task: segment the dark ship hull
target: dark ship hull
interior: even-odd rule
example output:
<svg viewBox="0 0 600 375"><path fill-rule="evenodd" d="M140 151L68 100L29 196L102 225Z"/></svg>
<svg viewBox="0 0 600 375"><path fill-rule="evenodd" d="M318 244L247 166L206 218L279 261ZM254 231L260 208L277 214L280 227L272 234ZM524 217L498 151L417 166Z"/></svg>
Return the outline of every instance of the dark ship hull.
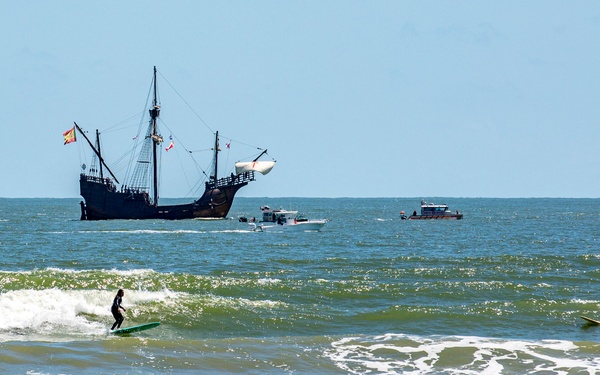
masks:
<svg viewBox="0 0 600 375"><path fill-rule="evenodd" d="M146 192L128 191L117 191L109 179L102 179L82 174L80 178L80 193L86 202L81 202L81 220L138 219L166 219L173 220L199 218L225 218L231 208L236 192L254 178L254 172L248 172L235 178L221 178L215 183L206 183L206 189L203 195L197 200L189 204L156 206L151 204L149 197Z"/></svg>

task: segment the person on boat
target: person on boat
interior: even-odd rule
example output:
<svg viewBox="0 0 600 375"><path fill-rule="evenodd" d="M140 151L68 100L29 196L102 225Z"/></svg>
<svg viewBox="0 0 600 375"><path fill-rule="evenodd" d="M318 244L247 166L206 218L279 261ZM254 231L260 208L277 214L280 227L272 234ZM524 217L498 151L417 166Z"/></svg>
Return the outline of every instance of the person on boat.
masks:
<svg viewBox="0 0 600 375"><path fill-rule="evenodd" d="M122 301L122 297L124 296L124 289L119 289L114 299L111 307L111 311L115 319L115 322L110 330L113 330L120 327L124 319L123 313L127 310L121 305Z"/></svg>

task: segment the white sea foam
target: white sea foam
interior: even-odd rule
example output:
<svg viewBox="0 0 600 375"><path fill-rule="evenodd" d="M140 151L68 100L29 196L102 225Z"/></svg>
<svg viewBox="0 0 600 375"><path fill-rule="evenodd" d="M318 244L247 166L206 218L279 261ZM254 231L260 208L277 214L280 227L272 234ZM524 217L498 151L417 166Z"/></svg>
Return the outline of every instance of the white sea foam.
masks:
<svg viewBox="0 0 600 375"><path fill-rule="evenodd" d="M597 300L585 300L576 298L570 300L571 303L584 304L597 304L600 302Z"/></svg>
<svg viewBox="0 0 600 375"><path fill-rule="evenodd" d="M288 305L283 302L279 301L265 300L252 300L244 298L240 298L224 297L212 295L207 295L204 303L206 306L221 307L227 307L236 309L241 308L272 308L278 306L284 307Z"/></svg>
<svg viewBox="0 0 600 375"><path fill-rule="evenodd" d="M122 230L94 230L78 231L77 233L84 234L107 233L133 234L202 234L207 233L207 231L193 230L161 230L139 229L124 229Z"/></svg>
<svg viewBox="0 0 600 375"><path fill-rule="evenodd" d="M113 274L127 276L134 276L149 275L154 274L157 272L152 269L138 269L122 270L113 269L109 270L104 270L102 271L111 274ZM88 272L90 271L85 271Z"/></svg>
<svg viewBox="0 0 600 375"><path fill-rule="evenodd" d="M496 339L475 337L423 337L398 334L387 334L380 336L347 337L332 343L332 348L325 353L339 368L348 373L355 374L373 371L382 374L435 374L439 373L452 374L486 374L546 372L556 374L566 374L575 369L580 373L594 374L600 366L600 358L588 355L584 351L577 353L579 347L571 341L553 340L532 341Z"/></svg>
<svg viewBox="0 0 600 375"><path fill-rule="evenodd" d="M137 235L140 234L195 234L218 233L238 233L255 232L247 228L246 230L240 229L214 230L168 230L146 229L124 229L122 230L85 230L79 231L76 233L85 234L94 234L99 233L108 234L112 233ZM58 234L73 233L71 232L56 231L48 233L54 234Z"/></svg>
<svg viewBox="0 0 600 375"><path fill-rule="evenodd" d="M14 274L31 275L31 274L43 272L44 270L52 272L62 273L69 274L82 274L92 272L96 272L91 270L80 270L60 268L53 267L49 267L43 270L36 270L14 271L10 271L0 270L0 274ZM113 269L109 270L105 269L100 272L111 274L128 276L145 275L156 273L153 269L141 269L121 270Z"/></svg>
<svg viewBox="0 0 600 375"><path fill-rule="evenodd" d="M281 283L282 280L281 279L273 278L260 278L262 279L258 279L257 282L260 285L264 285Z"/></svg>
<svg viewBox="0 0 600 375"><path fill-rule="evenodd" d="M0 294L0 308L3 313L0 316L0 341L16 339L22 340L25 336L29 339L37 339L44 338L50 340L58 336L100 335L106 332L107 326L113 322L110 307L117 291L93 290L63 290L55 289L10 291ZM127 314L131 319L141 312L139 306L149 302L165 303L171 300L178 298L178 294L166 290L158 292L127 290L123 305L128 309Z"/></svg>
<svg viewBox="0 0 600 375"><path fill-rule="evenodd" d="M233 230L218 230L208 232L210 233L255 233L255 231L254 230L246 229L247 230L240 229L237 229Z"/></svg>

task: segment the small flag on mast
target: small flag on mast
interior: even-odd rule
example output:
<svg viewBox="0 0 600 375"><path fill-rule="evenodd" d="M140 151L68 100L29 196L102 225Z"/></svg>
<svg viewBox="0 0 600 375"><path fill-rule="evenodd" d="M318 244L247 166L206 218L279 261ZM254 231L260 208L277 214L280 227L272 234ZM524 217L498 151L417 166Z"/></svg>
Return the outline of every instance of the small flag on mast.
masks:
<svg viewBox="0 0 600 375"><path fill-rule="evenodd" d="M64 145L68 144L69 143L76 142L76 138L75 127L73 127L73 128L64 132L63 133L64 141Z"/></svg>
<svg viewBox="0 0 600 375"><path fill-rule="evenodd" d="M165 148L167 152L174 147L174 141L171 141L168 147Z"/></svg>

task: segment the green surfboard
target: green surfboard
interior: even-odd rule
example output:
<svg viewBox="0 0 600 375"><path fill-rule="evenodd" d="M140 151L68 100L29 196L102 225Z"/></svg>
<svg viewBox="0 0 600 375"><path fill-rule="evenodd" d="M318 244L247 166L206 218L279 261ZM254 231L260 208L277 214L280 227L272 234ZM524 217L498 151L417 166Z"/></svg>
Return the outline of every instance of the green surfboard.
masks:
<svg viewBox="0 0 600 375"><path fill-rule="evenodd" d="M600 321L596 320L583 316L580 317L585 320L590 324L600 325Z"/></svg>
<svg viewBox="0 0 600 375"><path fill-rule="evenodd" d="M160 322L153 322L149 323L139 325L123 328L112 331L113 334L126 334L147 330L153 328L154 328L160 325Z"/></svg>

